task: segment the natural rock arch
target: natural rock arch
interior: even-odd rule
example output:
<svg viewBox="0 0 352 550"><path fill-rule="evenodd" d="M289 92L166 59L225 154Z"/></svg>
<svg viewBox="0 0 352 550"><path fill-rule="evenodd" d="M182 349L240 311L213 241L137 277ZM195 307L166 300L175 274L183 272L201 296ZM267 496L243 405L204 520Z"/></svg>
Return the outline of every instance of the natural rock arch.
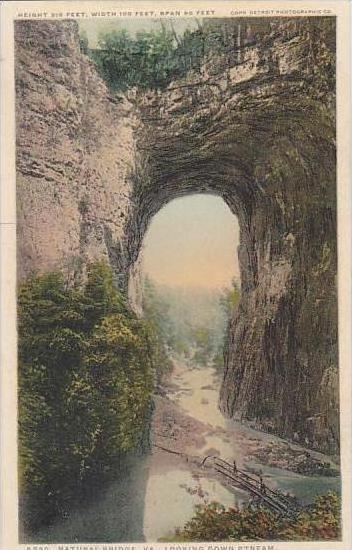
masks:
<svg viewBox="0 0 352 550"><path fill-rule="evenodd" d="M220 53L206 60L200 72L171 84L165 91L129 93L128 98L111 98L89 60L80 54L76 23L20 22L17 27L18 90L18 155L19 223L24 235L20 247L20 275L33 268L46 270L63 263L63 258L79 256L85 260L106 256L126 284L138 271L138 254L149 220L166 202L186 194L206 192L220 195L240 221L239 256L243 296L231 325L220 403L225 414L253 420L262 427L300 440L321 449L335 451L338 446L338 397L337 352L335 119L334 114L334 20L330 18L273 19L271 28L254 43L242 49L241 57ZM30 126L41 138L29 144L26 129ZM48 242L46 231L49 222L55 239ZM54 130L57 141L53 144L50 136ZM61 51L52 46L60 41ZM43 150L42 135L48 141ZM27 46L34 33L37 39ZM38 111L45 115L38 122ZM55 202L58 190L60 202Z"/></svg>
<svg viewBox="0 0 352 550"><path fill-rule="evenodd" d="M288 435L319 448L336 449L338 442L337 322L336 285L336 188L334 131L334 114L327 91L322 100L309 93L303 77L305 60L304 28L293 30L289 23L282 23L292 35L290 48L275 40L243 49L241 65L226 59L225 70L221 71L222 57L217 60L217 71L211 75L206 65L201 75L193 75L183 82L173 83L166 92L146 94L138 104L144 126L139 139L135 191L136 208L131 233L139 242L151 216L170 199L192 193L213 193L222 197L239 220L240 230L239 260L241 271L242 301L232 322L220 403L226 415L254 419L260 426Z"/></svg>

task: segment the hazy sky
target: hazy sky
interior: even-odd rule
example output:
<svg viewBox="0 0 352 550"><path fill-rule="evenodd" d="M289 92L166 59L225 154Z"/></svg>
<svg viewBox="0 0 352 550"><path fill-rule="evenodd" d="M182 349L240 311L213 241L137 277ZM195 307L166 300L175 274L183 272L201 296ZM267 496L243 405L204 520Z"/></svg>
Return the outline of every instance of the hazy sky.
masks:
<svg viewBox="0 0 352 550"><path fill-rule="evenodd" d="M144 240L143 253L143 270L158 283L170 285L187 285L211 288L221 288L230 284L233 277L239 278L237 255L237 247L239 243L238 221L221 198L209 195L194 195L173 200L156 214L152 221Z"/></svg>

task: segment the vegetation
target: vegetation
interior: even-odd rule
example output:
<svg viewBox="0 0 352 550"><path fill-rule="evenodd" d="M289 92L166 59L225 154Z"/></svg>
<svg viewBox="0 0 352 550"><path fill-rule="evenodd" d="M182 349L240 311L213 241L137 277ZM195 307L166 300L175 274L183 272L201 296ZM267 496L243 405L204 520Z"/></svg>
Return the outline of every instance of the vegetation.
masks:
<svg viewBox="0 0 352 550"><path fill-rule="evenodd" d="M312 505L304 507L297 515L290 517L280 516L264 507L251 505L239 506L227 509L218 503L214 503L198 506L195 516L188 522L182 530L177 531L173 541L232 541L261 540L304 541L335 540L340 537L340 524L341 502L337 494L332 491L324 495L316 497Z"/></svg>
<svg viewBox="0 0 352 550"><path fill-rule="evenodd" d="M92 51L92 56L101 74L113 91L124 90L130 87L137 86L141 88L158 88L166 85L175 69L175 62L173 37L171 32L162 27L159 31L144 32L137 33L136 38L131 37L125 29L108 33L101 35L99 42L99 49Z"/></svg>
<svg viewBox="0 0 352 550"><path fill-rule="evenodd" d="M143 308L144 318L147 322L153 337L153 350L154 362L156 371L157 383L162 381L163 376L171 372L172 364L168 352L171 346L172 330L172 322L170 317L168 304L160 297L155 286L149 278L144 279L143 298Z"/></svg>
<svg viewBox="0 0 352 550"><path fill-rule="evenodd" d="M234 279L231 287L222 291L180 288L174 288L158 285L146 278L144 284L144 302L143 306L145 317L150 325L155 327L164 351L183 355L198 365L205 365L213 363L220 371L223 367L223 351L229 320L239 300L240 292L238 285ZM170 369L167 359L163 361L166 373Z"/></svg>
<svg viewBox="0 0 352 550"><path fill-rule="evenodd" d="M235 278L232 281L231 287L224 289L219 299L219 303L222 309L224 315L225 323L222 340L221 341L217 348L213 361L214 366L218 372L222 372L224 365L224 355L227 345L230 321L239 303L241 294L239 285Z"/></svg>
<svg viewBox="0 0 352 550"><path fill-rule="evenodd" d="M79 494L89 478L109 476L129 453L141 450L148 444L148 425L151 413L151 399L155 386L171 368L169 352L192 351L196 361L206 363L214 356L224 330L224 316L219 305L219 295L200 295L194 302L195 308L189 308L189 294L180 299L179 293L159 288L147 279L144 286L144 319L138 319L130 310L123 295L118 291L112 270L103 263L89 265L85 283L80 285L67 280L60 272L31 277L20 286L18 296L19 367L19 465L21 501L31 503L23 506L23 522L30 528L50 521L69 507L74 493ZM197 312L194 319L188 318L190 309Z"/></svg>
<svg viewBox="0 0 352 550"><path fill-rule="evenodd" d="M239 302L240 298L240 288L238 283L235 277L232 282L230 287L224 289L220 298L220 304L224 311L227 321L229 321L231 317Z"/></svg>
<svg viewBox="0 0 352 550"><path fill-rule="evenodd" d="M98 49L89 49L87 37L82 31L80 41L81 51L90 55L96 64L102 76L113 91L125 90L134 86L144 89L164 89L173 79L184 77L189 71L200 72L203 62L211 56L228 55L233 61L241 47L252 44L265 33L270 32L270 23L264 19L246 18L239 19L193 20L195 26L194 30L187 29L181 34L176 31L171 19L159 21L160 26L158 30L137 32L133 37L124 29L100 34Z"/></svg>
<svg viewBox="0 0 352 550"><path fill-rule="evenodd" d="M100 34L99 48L89 51L85 34L81 35L81 48L83 52L88 52L96 64L101 75L113 91L123 91L134 86L144 89L161 89L166 87L173 79L183 77L191 70L199 72L204 58L208 55L230 50L232 54L237 48L237 37L238 33L237 24L228 25L204 25L197 22L197 28L192 31L188 29L181 35L176 32L170 19L168 23L161 21L159 30L137 32L134 38L124 29ZM242 35L246 32L243 26Z"/></svg>
<svg viewBox="0 0 352 550"><path fill-rule="evenodd" d="M189 71L200 72L202 65L212 57L217 57L216 64L221 63L224 69L241 60L241 49L245 46L251 46L259 40L266 40L270 36L277 35L277 26L280 19L258 18L237 18L233 19L206 19L196 22L196 27L192 30L188 29L182 34L176 32L171 19L159 22L159 30L137 32L133 37L124 29L100 34L98 48L90 50L86 34L82 30L80 40L81 51L89 55L95 63L99 72L113 92L124 91L132 87L143 89L163 89L169 85L172 80L186 76ZM334 88L335 64L334 22L329 18L320 18L314 23L303 18L298 22L285 26L280 33L284 40L292 39L299 33L305 37L307 46L307 70L310 75L307 81L309 95L319 98Z"/></svg>
<svg viewBox="0 0 352 550"><path fill-rule="evenodd" d="M188 29L181 35L176 32L171 20L167 22L161 21L159 30L137 32L134 38L124 29L100 34L98 49L89 49L86 35L82 33L80 42L82 52L88 53L96 64L99 72L109 86L112 91L122 91L135 86L141 89L164 89L173 79L183 77L191 70L199 72L205 56L211 52L219 51L225 45L225 37L223 29L219 27L208 29L198 22L197 28L192 31Z"/></svg>
<svg viewBox="0 0 352 550"><path fill-rule="evenodd" d="M18 317L19 345L19 464L21 500L31 502L25 509L24 523L28 526L48 522L66 507L74 492L78 493L88 477L106 475L129 453L144 448L145 434L151 412L151 397L158 368L154 327L148 322L137 319L129 309L122 295L117 291L111 269L100 262L89 267L85 286L78 288L68 288L61 274L55 273L30 278L19 288Z"/></svg>
<svg viewBox="0 0 352 550"><path fill-rule="evenodd" d="M214 340L212 332L212 327L201 326L193 329L190 335L192 342L193 347L195 351L193 357L194 362L205 365L213 358L214 354Z"/></svg>
<svg viewBox="0 0 352 550"><path fill-rule="evenodd" d="M85 34L81 35L81 50L88 53L95 62L100 73L107 83L112 91L122 91L135 86L142 89L164 89L173 79L183 77L191 70L199 72L205 56L225 50L230 46L231 51L237 48L237 38L231 39L228 43L229 33L226 26L214 26L210 27L202 25L198 22L198 28L192 31L188 29L181 35L177 34L170 20L169 27L162 21L159 30L137 32L134 38L124 29L100 34L99 48L89 51Z"/></svg>

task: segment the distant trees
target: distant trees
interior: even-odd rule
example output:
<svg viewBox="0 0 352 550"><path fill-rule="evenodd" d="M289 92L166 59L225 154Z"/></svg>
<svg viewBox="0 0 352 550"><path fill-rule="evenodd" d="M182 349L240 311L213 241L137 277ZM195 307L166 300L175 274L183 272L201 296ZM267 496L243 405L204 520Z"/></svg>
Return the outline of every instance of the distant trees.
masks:
<svg viewBox="0 0 352 550"><path fill-rule="evenodd" d="M216 290L199 290L198 292L193 289L163 287L146 278L144 282L144 293L143 307L146 320L157 328L157 332L161 337L165 349L187 357L200 365L207 365L213 363L220 371L223 366L223 351L229 319L240 298L240 291L238 285L234 279L231 287L220 292ZM167 372L169 368L167 360L164 362Z"/></svg>
<svg viewBox="0 0 352 550"><path fill-rule="evenodd" d="M112 270L101 262L90 266L84 287L68 288L61 274L53 273L31 278L20 285L18 298L19 368L19 467L21 499L30 500L31 504L25 507L24 523L28 526L47 522L63 510L74 494L89 476L108 474L124 455L147 444L144 439L151 412L151 400L156 374L156 335L153 327L146 322L136 318L115 286Z"/></svg>
<svg viewBox="0 0 352 550"><path fill-rule="evenodd" d="M188 338L189 330L189 326L183 314L175 308L175 301L177 294L171 293L165 288L152 281L149 277L145 277L143 288L143 304L144 318L153 326L159 335L160 341L165 350L181 354L183 353L187 354L189 346ZM169 357L165 362L165 369L159 369L161 378L164 371L169 372L171 368Z"/></svg>
<svg viewBox="0 0 352 550"><path fill-rule="evenodd" d="M205 365L210 362L214 355L214 337L212 327L208 327L200 326L202 327L197 327L192 331L190 335L194 349L194 353L193 360L197 363Z"/></svg>
<svg viewBox="0 0 352 550"><path fill-rule="evenodd" d="M169 315L169 307L167 303L158 293L156 287L150 279L145 277L143 287L143 308L144 318L152 335L153 347L153 358L156 374L156 379L159 384L162 380L163 376L171 372L172 366L171 360L168 352L172 344L173 332L171 319Z"/></svg>
<svg viewBox="0 0 352 550"><path fill-rule="evenodd" d="M239 302L241 293L240 292L240 288L237 280L233 277L230 287L224 289L220 298L220 304L225 314L227 320L229 320L234 310L237 306Z"/></svg>

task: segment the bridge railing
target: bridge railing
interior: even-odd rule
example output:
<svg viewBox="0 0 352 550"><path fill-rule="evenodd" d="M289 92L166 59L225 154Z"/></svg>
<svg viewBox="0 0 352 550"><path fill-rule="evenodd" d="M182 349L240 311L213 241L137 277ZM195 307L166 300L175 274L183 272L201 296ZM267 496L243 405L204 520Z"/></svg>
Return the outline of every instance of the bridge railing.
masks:
<svg viewBox="0 0 352 550"><path fill-rule="evenodd" d="M233 483L248 491L266 503L278 512L287 514L296 511L296 507L292 501L284 495L270 488L261 480L232 465L228 462L216 456L208 456L203 459L202 464L204 465L208 459L212 459L214 462L214 469L219 473L223 475Z"/></svg>
<svg viewBox="0 0 352 550"><path fill-rule="evenodd" d="M259 487L264 485L266 491L267 493L277 497L281 500L286 502L289 506L292 506L292 503L286 496L279 492L272 489L265 484L262 483L261 481L254 477L249 475L245 472L244 471L237 468L236 467L236 471L244 478L251 481L258 485ZM224 468L226 466L229 470L234 471L233 465L232 467L230 463L220 458L216 457L215 456L215 460L224 464Z"/></svg>

